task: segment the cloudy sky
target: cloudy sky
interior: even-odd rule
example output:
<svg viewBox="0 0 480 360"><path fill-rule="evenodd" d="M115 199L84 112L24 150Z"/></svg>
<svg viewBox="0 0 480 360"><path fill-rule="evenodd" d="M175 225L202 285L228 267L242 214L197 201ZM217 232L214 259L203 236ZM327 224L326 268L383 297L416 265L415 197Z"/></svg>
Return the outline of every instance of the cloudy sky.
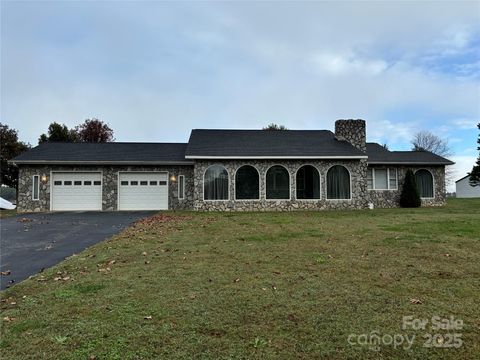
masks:
<svg viewBox="0 0 480 360"><path fill-rule="evenodd" d="M59 1L55 2L1 1L1 121L19 130L21 139L35 145L39 136L53 120L73 127L87 118L96 117L108 122L114 130L117 141L187 141L191 128L259 128L271 122L283 124L292 129L333 129L334 120L341 118L361 118L367 120L367 139L389 144L390 149L409 150L411 135L420 130L429 130L449 140L454 151L458 178L470 170L475 160L477 131L474 125L480 120L480 2L223 2Z"/></svg>

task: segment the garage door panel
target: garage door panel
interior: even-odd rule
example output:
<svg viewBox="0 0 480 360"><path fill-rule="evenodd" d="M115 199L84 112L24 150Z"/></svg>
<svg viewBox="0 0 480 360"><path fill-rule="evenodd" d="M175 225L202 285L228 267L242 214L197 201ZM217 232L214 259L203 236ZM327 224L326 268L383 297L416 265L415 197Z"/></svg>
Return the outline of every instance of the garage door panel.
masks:
<svg viewBox="0 0 480 360"><path fill-rule="evenodd" d="M168 209L168 173L150 173L146 172L144 173L119 173L119 210L161 210ZM147 184L141 185L142 182Z"/></svg>
<svg viewBox="0 0 480 360"><path fill-rule="evenodd" d="M102 210L102 188L101 183L102 177L101 173L92 173L73 172L69 173L52 173L52 210Z"/></svg>

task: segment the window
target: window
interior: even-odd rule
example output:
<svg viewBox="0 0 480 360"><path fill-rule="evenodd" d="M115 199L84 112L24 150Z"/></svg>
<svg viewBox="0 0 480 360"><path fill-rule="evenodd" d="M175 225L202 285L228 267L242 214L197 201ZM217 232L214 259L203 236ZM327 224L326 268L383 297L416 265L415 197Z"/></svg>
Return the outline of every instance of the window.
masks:
<svg viewBox="0 0 480 360"><path fill-rule="evenodd" d="M150 185L152 186L156 186L158 182L156 181L150 181Z"/></svg>
<svg viewBox="0 0 480 360"><path fill-rule="evenodd" d="M138 181L130 181L130 185L135 186L139 185L138 184Z"/></svg>
<svg viewBox="0 0 480 360"><path fill-rule="evenodd" d="M290 183L289 172L283 166L277 165L268 169L266 176L266 199L290 199Z"/></svg>
<svg viewBox="0 0 480 360"><path fill-rule="evenodd" d="M388 189L387 169L375 169L374 172L374 181L375 189L380 190L384 190Z"/></svg>
<svg viewBox="0 0 480 360"><path fill-rule="evenodd" d="M167 185L167 181L159 181L159 185L163 186L162 185L164 186Z"/></svg>
<svg viewBox="0 0 480 360"><path fill-rule="evenodd" d="M121 185L124 186L128 186L128 181L121 181Z"/></svg>
<svg viewBox="0 0 480 360"><path fill-rule="evenodd" d="M82 181L74 181L74 185L77 186L82 185Z"/></svg>
<svg viewBox="0 0 480 360"><path fill-rule="evenodd" d="M415 175L417 187L421 198L433 198L434 196L433 185L433 179L432 174L427 170L423 169L416 171Z"/></svg>
<svg viewBox="0 0 480 360"><path fill-rule="evenodd" d="M140 181L140 185L143 186L144 186L148 185L148 181Z"/></svg>
<svg viewBox="0 0 480 360"><path fill-rule="evenodd" d="M62 181L54 181L54 185L57 186L61 186L62 185Z"/></svg>
<svg viewBox="0 0 480 360"><path fill-rule="evenodd" d="M178 198L180 199L184 199L185 193L185 180L184 175L179 175L178 178Z"/></svg>
<svg viewBox="0 0 480 360"><path fill-rule="evenodd" d="M94 181L94 186L100 186L101 185L101 181Z"/></svg>
<svg viewBox="0 0 480 360"><path fill-rule="evenodd" d="M327 173L327 199L351 199L350 188L350 175L347 169L343 166L339 165L335 165L330 168Z"/></svg>
<svg viewBox="0 0 480 360"><path fill-rule="evenodd" d="M84 184L86 186L91 186L92 185L92 181L84 181L83 185Z"/></svg>
<svg viewBox="0 0 480 360"><path fill-rule="evenodd" d="M367 188L368 190L372 190L374 188L373 183L373 170L372 168L368 168L367 171Z"/></svg>
<svg viewBox="0 0 480 360"><path fill-rule="evenodd" d="M223 166L219 165L211 165L206 171L204 177L204 200L228 200L228 186L229 188L228 174L226 170Z"/></svg>
<svg viewBox="0 0 480 360"><path fill-rule="evenodd" d="M389 189L392 190L397 190L398 188L397 173L397 169L395 168L390 168L388 169L389 177Z"/></svg>
<svg viewBox="0 0 480 360"><path fill-rule="evenodd" d="M244 165L237 170L235 177L235 198L238 200L259 199L259 174L255 167L248 165Z"/></svg>
<svg viewBox="0 0 480 360"><path fill-rule="evenodd" d="M32 187L32 200L39 200L40 182L39 175L35 175L33 176Z"/></svg>
<svg viewBox="0 0 480 360"><path fill-rule="evenodd" d="M320 199L320 178L318 170L314 167L310 165L306 165L298 169L296 176L296 195L297 199Z"/></svg>
<svg viewBox="0 0 480 360"><path fill-rule="evenodd" d="M72 185L72 181L64 181L64 185L67 186L71 186Z"/></svg>
<svg viewBox="0 0 480 360"><path fill-rule="evenodd" d="M369 190L397 190L398 186L397 175L397 168L367 168L367 185Z"/></svg>

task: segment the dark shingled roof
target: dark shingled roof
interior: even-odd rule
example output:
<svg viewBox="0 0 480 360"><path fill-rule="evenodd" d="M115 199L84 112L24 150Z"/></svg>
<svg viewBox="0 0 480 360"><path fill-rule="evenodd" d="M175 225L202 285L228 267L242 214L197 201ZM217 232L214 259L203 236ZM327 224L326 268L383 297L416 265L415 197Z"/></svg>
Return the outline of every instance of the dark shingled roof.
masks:
<svg viewBox="0 0 480 360"><path fill-rule="evenodd" d="M186 152L186 158L203 158L212 157L216 158L229 157L241 158L246 157L293 157L297 158L308 157L339 157L366 156L364 153L345 141L339 141L331 131L323 130L283 130L279 131L255 130L228 130L194 129L191 133Z"/></svg>
<svg viewBox="0 0 480 360"><path fill-rule="evenodd" d="M16 163L94 163L113 164L118 163L139 164L172 163L192 163L185 160L185 151L187 144L183 143L126 143L122 142L100 143L71 143L47 142L39 145L11 160Z"/></svg>
<svg viewBox="0 0 480 360"><path fill-rule="evenodd" d="M367 143L368 164L394 164L417 165L452 165L454 162L427 151L390 151L386 149L378 143Z"/></svg>

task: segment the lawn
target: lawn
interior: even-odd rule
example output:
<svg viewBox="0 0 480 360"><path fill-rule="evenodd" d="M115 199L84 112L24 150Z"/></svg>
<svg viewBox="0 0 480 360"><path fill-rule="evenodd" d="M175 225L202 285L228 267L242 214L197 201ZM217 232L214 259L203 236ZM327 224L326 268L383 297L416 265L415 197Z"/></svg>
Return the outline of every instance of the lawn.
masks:
<svg viewBox="0 0 480 360"><path fill-rule="evenodd" d="M2 335L0 345L2 359L265 359L327 359L429 358L474 359L480 351L480 200L452 200L446 207L363 211L265 213L214 213L168 212L139 223L117 235L2 293ZM432 330L431 316L463 320L463 328ZM424 330L402 329L403 316L430 320ZM378 346L362 345L361 334L377 334L383 339ZM411 348L388 342L394 336L416 337ZM453 333L460 334L462 345L458 348L444 348L451 343ZM425 334L438 335L429 344Z"/></svg>
<svg viewBox="0 0 480 360"><path fill-rule="evenodd" d="M0 209L0 218L3 218L13 216L17 214L17 213L16 209L10 210L8 210Z"/></svg>

